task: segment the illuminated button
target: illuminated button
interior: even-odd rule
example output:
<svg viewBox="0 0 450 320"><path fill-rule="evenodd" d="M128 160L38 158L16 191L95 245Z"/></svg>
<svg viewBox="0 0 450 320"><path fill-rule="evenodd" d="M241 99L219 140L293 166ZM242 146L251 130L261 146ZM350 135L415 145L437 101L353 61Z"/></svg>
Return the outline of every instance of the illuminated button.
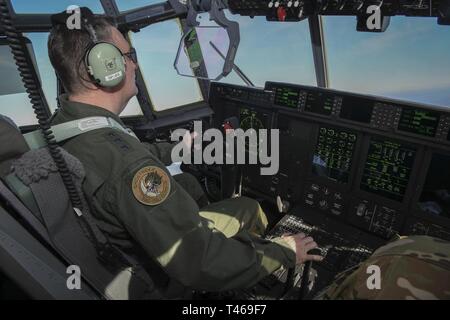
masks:
<svg viewBox="0 0 450 320"><path fill-rule="evenodd" d="M277 16L279 21L285 21L287 14L287 13L284 7L279 7L277 10Z"/></svg>
<svg viewBox="0 0 450 320"><path fill-rule="evenodd" d="M272 3L274 2L269 2L268 7L271 8L272 8L274 4Z"/></svg>
<svg viewBox="0 0 450 320"><path fill-rule="evenodd" d="M222 126L226 133L228 130L232 130L234 129L233 125L229 122L225 122Z"/></svg>
<svg viewBox="0 0 450 320"><path fill-rule="evenodd" d="M299 5L299 1L295 1L294 3L294 7L297 8Z"/></svg>
<svg viewBox="0 0 450 320"><path fill-rule="evenodd" d="M293 2L291 1L289 1L287 5L289 8L292 7Z"/></svg>
<svg viewBox="0 0 450 320"><path fill-rule="evenodd" d="M274 8L278 8L280 3L278 2L280 1L276 1L274 6L276 7Z"/></svg>

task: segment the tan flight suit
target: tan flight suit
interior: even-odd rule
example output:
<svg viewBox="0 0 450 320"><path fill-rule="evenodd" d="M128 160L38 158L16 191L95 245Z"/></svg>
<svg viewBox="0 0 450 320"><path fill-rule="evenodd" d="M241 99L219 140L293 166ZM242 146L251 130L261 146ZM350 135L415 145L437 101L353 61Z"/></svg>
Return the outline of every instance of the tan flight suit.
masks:
<svg viewBox="0 0 450 320"><path fill-rule="evenodd" d="M112 243L142 261L157 285L171 298L182 293L178 288L202 290L217 292L232 289L250 287L282 266L291 267L295 266L295 252L282 241L268 241L256 236L263 233L267 225L266 216L257 202L245 197L213 203L200 211L198 205L185 189L178 184L165 167L162 150L158 145L143 144L135 138L117 129L104 128L85 133L66 142L63 147L82 162L87 173L83 188L100 228L106 233ZM53 121L53 125L92 116L110 117L123 124L118 116L102 108L68 101L64 94L61 98L61 108Z"/></svg>

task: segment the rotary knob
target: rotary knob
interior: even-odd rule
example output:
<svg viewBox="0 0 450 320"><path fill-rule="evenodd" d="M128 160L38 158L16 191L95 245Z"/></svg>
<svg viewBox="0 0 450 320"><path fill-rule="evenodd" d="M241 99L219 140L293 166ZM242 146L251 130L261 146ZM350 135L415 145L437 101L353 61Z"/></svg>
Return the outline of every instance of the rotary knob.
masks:
<svg viewBox="0 0 450 320"><path fill-rule="evenodd" d="M324 210L328 209L329 205L327 201L325 200L321 200L319 203L319 208L323 210Z"/></svg>

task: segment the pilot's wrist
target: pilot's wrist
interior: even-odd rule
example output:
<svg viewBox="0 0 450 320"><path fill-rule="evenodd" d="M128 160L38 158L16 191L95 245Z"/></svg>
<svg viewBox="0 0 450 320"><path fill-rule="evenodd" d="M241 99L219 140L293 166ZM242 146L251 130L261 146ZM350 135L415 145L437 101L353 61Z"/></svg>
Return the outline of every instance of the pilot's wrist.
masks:
<svg viewBox="0 0 450 320"><path fill-rule="evenodd" d="M289 237L279 237L271 240L273 242L279 245L283 250L283 251L287 257L289 263L283 263L283 265L287 267L291 267L295 266L296 262L296 246L295 241L293 238Z"/></svg>

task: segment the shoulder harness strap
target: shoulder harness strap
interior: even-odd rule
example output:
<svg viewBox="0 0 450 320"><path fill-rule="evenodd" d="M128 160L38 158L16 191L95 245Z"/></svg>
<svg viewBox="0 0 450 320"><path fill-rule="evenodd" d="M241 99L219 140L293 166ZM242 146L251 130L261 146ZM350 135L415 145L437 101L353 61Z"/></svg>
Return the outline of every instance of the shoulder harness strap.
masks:
<svg viewBox="0 0 450 320"><path fill-rule="evenodd" d="M119 130L137 139L137 136L130 129L122 127L122 125L112 118L98 116L100 117L89 117L59 124L51 127L51 129L55 137L56 142L60 143L77 136L91 131L106 128L110 128ZM40 130L37 130L24 135L25 140L31 149L38 149L46 145L45 141Z"/></svg>

